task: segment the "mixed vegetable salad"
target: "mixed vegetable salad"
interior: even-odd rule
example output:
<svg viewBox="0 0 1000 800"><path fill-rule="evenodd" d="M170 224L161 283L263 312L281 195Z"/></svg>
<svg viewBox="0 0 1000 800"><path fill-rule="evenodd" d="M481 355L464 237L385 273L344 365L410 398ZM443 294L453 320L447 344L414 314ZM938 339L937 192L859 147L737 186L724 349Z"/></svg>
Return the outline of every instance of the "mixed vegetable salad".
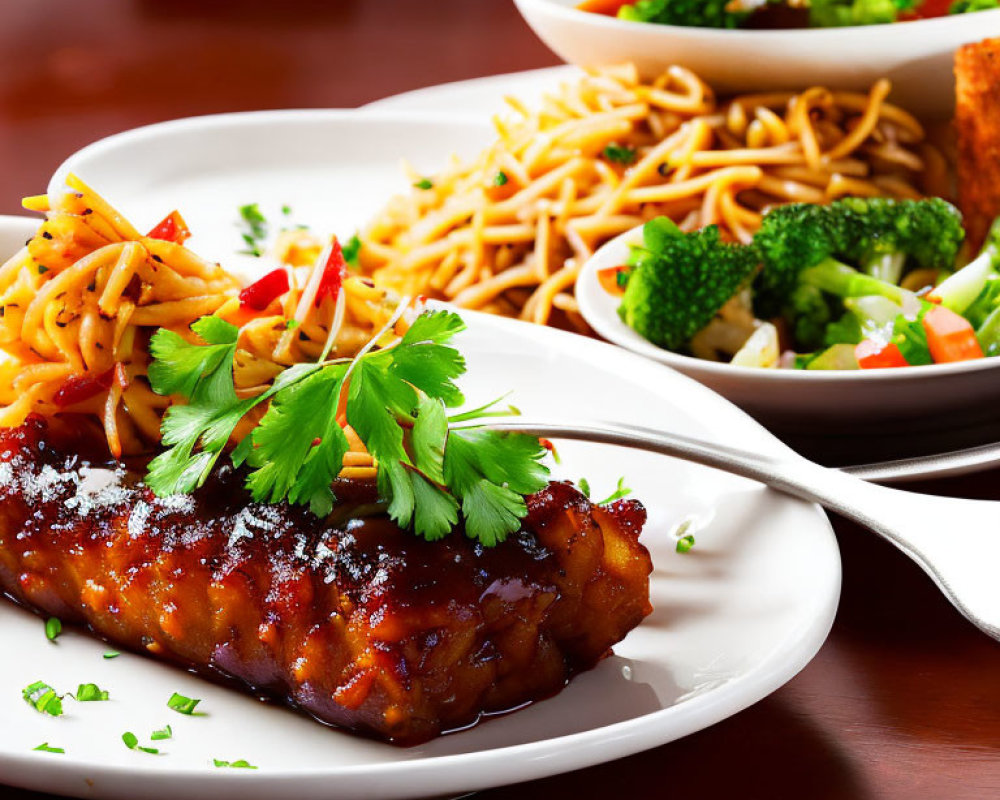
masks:
<svg viewBox="0 0 1000 800"><path fill-rule="evenodd" d="M669 350L738 365L816 370L898 367L955 362L1000 354L1000 220L995 222L979 255L962 265L964 232L959 211L943 199L895 200L880 198L845 198L827 205L793 204L770 210L751 244L724 242L716 226L685 234L668 218L656 218L643 225L643 245L633 247L626 265L600 271L599 277L606 290L621 295L619 314L623 321L652 343Z"/></svg>
<svg viewBox="0 0 1000 800"><path fill-rule="evenodd" d="M692 27L731 28L833 27L882 24L1000 8L1000 0L635 0L587 0L580 5L581 9L611 14L625 20Z"/></svg>

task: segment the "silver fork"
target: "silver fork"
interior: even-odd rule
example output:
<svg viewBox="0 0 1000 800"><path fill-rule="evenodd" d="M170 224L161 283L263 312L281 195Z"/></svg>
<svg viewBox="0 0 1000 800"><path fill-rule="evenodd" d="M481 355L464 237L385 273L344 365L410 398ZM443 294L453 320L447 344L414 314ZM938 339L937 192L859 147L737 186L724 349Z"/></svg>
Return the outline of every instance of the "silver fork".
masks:
<svg viewBox="0 0 1000 800"><path fill-rule="evenodd" d="M790 451L780 458L744 451L701 440L632 425L603 422L550 422L516 418L491 420L487 427L542 437L572 439L623 446L681 458L761 482L777 490L819 504L861 524L895 544L926 571L952 603L970 621L994 639L1000 637L1000 502L949 498L914 493L870 483L839 470L823 467Z"/></svg>

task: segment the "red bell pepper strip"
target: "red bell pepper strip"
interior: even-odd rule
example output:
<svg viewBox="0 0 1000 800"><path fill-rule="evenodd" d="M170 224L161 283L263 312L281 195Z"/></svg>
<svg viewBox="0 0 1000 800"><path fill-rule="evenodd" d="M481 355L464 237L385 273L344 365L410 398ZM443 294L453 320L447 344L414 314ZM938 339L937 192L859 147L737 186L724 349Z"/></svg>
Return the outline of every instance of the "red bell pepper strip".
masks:
<svg viewBox="0 0 1000 800"><path fill-rule="evenodd" d="M330 253L324 266L323 273L315 296L314 305L318 308L324 298L328 297L335 302L340 293L344 276L347 270L347 266L339 240L334 238Z"/></svg>
<svg viewBox="0 0 1000 800"><path fill-rule="evenodd" d="M891 342L883 346L870 339L865 339L855 347L855 355L859 368L864 369L901 367L910 366L897 345Z"/></svg>
<svg viewBox="0 0 1000 800"><path fill-rule="evenodd" d="M927 311L922 320L927 337L928 348L935 363L946 363L983 358L984 354L970 322L960 315L943 306L937 306Z"/></svg>
<svg viewBox="0 0 1000 800"><path fill-rule="evenodd" d="M624 294L625 288L627 281L627 275L631 272L631 268L626 266L617 266L602 269L597 271L597 275L599 283L604 290L609 294L616 296L620 296Z"/></svg>
<svg viewBox="0 0 1000 800"><path fill-rule="evenodd" d="M53 403L61 408L65 408L77 404L109 390L115 375L115 367L99 375L85 374L72 376L66 380L53 396Z"/></svg>
<svg viewBox="0 0 1000 800"><path fill-rule="evenodd" d="M289 280L286 270L281 267L267 274L241 291L239 295L239 301L241 310L263 311L275 300L288 291L289 287Z"/></svg>
<svg viewBox="0 0 1000 800"><path fill-rule="evenodd" d="M191 233L185 221L178 211L175 210L168 215L146 235L151 238L182 244L190 237Z"/></svg>

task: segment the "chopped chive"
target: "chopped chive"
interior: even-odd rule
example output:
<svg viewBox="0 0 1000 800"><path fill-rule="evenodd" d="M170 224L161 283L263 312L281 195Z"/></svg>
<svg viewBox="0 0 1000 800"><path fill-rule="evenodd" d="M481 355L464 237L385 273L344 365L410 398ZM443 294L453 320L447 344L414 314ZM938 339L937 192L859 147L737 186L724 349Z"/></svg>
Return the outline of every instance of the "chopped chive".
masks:
<svg viewBox="0 0 1000 800"><path fill-rule="evenodd" d="M507 175L504 171L500 170L496 174L493 180L493 185L498 187L506 185L508 183L509 179Z"/></svg>
<svg viewBox="0 0 1000 800"><path fill-rule="evenodd" d="M241 234L243 240L247 247L245 250L238 252L258 257L262 256L262 251L258 244L268 236L267 219L260 210L258 203L251 203L239 207L239 212L244 230Z"/></svg>
<svg viewBox="0 0 1000 800"><path fill-rule="evenodd" d="M105 701L109 700L109 692L100 689L95 683L88 683L84 684L80 684L74 698L78 702L84 702Z"/></svg>
<svg viewBox="0 0 1000 800"><path fill-rule="evenodd" d="M111 659L116 658L120 655L120 652L112 650L107 651L103 654L103 658L107 660Z"/></svg>
<svg viewBox="0 0 1000 800"><path fill-rule="evenodd" d="M57 694L53 688L42 681L38 681L22 689L22 698L38 712L52 716L59 716L63 714L62 701L62 696Z"/></svg>
<svg viewBox="0 0 1000 800"><path fill-rule="evenodd" d="M423 190L428 190L433 188L433 183L429 178L424 178L412 184L414 187Z"/></svg>
<svg viewBox="0 0 1000 800"><path fill-rule="evenodd" d="M624 477L620 477L618 480L616 490L606 498L598 503L598 505L605 505L627 496L633 491L629 488L624 486Z"/></svg>
<svg viewBox="0 0 1000 800"><path fill-rule="evenodd" d="M54 642L62 632L62 625L60 620L54 616L47 619L45 626L45 633L48 640Z"/></svg>
<svg viewBox="0 0 1000 800"><path fill-rule="evenodd" d="M342 248L342 254L348 265L355 267L359 267L359 255L361 247L361 242L356 233Z"/></svg>
<svg viewBox="0 0 1000 800"><path fill-rule="evenodd" d="M171 709L185 715L192 715L201 700L186 697L178 693L174 693L168 701L167 706Z"/></svg>
<svg viewBox="0 0 1000 800"><path fill-rule="evenodd" d="M580 490L585 496L589 498L591 494L591 488L586 478L580 478L577 483Z"/></svg>
<svg viewBox="0 0 1000 800"><path fill-rule="evenodd" d="M285 204L281 206L281 213L286 216L291 215L292 211L290 205Z"/></svg>
<svg viewBox="0 0 1000 800"><path fill-rule="evenodd" d="M35 751L47 752L49 753L64 754L66 749L59 747L53 747L48 744L48 742L45 742L32 749Z"/></svg>
<svg viewBox="0 0 1000 800"><path fill-rule="evenodd" d="M138 739L133 732L126 732L122 734L122 740L128 749L139 751L150 754L158 754L161 752L156 748L147 747L138 745Z"/></svg>
<svg viewBox="0 0 1000 800"><path fill-rule="evenodd" d="M43 265L38 265L38 270L37 270L39 275L46 273L49 269L49 268Z"/></svg>
<svg viewBox="0 0 1000 800"><path fill-rule="evenodd" d="M294 319L286 320L286 325L285 323L286 330L291 330L299 326L299 321Z"/></svg>
<svg viewBox="0 0 1000 800"><path fill-rule="evenodd" d="M168 723L164 728L153 731L150 737L150 739L154 741L170 739L172 738L172 728Z"/></svg>
<svg viewBox="0 0 1000 800"><path fill-rule="evenodd" d="M231 768L258 769L258 767L251 764L245 760L239 760L231 762L217 759L213 759L214 766L218 768L222 768L226 767Z"/></svg>
<svg viewBox="0 0 1000 800"><path fill-rule="evenodd" d="M689 552L694 547L695 541L694 536L689 534L678 539L676 546L676 552L681 554Z"/></svg>
<svg viewBox="0 0 1000 800"><path fill-rule="evenodd" d="M602 152L603 156L609 161L625 165L631 164L636 160L637 154L635 149L627 146L622 146L615 143L611 143L606 146Z"/></svg>

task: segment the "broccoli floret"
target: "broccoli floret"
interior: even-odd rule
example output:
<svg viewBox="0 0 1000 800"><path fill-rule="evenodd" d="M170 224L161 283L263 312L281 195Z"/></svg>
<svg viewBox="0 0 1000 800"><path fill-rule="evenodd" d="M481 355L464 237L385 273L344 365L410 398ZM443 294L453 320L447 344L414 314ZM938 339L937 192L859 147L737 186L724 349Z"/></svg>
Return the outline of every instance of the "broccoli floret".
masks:
<svg viewBox="0 0 1000 800"><path fill-rule="evenodd" d="M621 6L616 14L622 20L695 27L718 28L734 28L739 26L749 14L745 12L735 12L726 10L730 0L639 0L634 3Z"/></svg>
<svg viewBox="0 0 1000 800"><path fill-rule="evenodd" d="M643 228L643 247L633 247L629 262L632 268L618 313L624 322L654 344L672 350L681 350L750 279L759 266L759 256L752 246L721 242L718 226L709 226L695 233L683 233L668 218L660 217L647 222Z"/></svg>
<svg viewBox="0 0 1000 800"><path fill-rule="evenodd" d="M898 302L902 291L895 286L907 266L926 268L951 269L964 236L959 211L943 200L898 201L884 198L845 198L829 205L795 204L777 208L766 215L754 241L765 265L755 284L755 308L760 316L770 317L789 311L793 293L802 282L839 297L867 294L883 295ZM862 273L848 267L841 260L858 265Z"/></svg>
<svg viewBox="0 0 1000 800"><path fill-rule="evenodd" d="M900 12L910 10L917 4L915 0L810 0L810 26L815 27L834 27L881 24L896 22Z"/></svg>
<svg viewBox="0 0 1000 800"><path fill-rule="evenodd" d="M960 14L969 13L1000 8L1000 0L955 0L949 8L948 14Z"/></svg>

